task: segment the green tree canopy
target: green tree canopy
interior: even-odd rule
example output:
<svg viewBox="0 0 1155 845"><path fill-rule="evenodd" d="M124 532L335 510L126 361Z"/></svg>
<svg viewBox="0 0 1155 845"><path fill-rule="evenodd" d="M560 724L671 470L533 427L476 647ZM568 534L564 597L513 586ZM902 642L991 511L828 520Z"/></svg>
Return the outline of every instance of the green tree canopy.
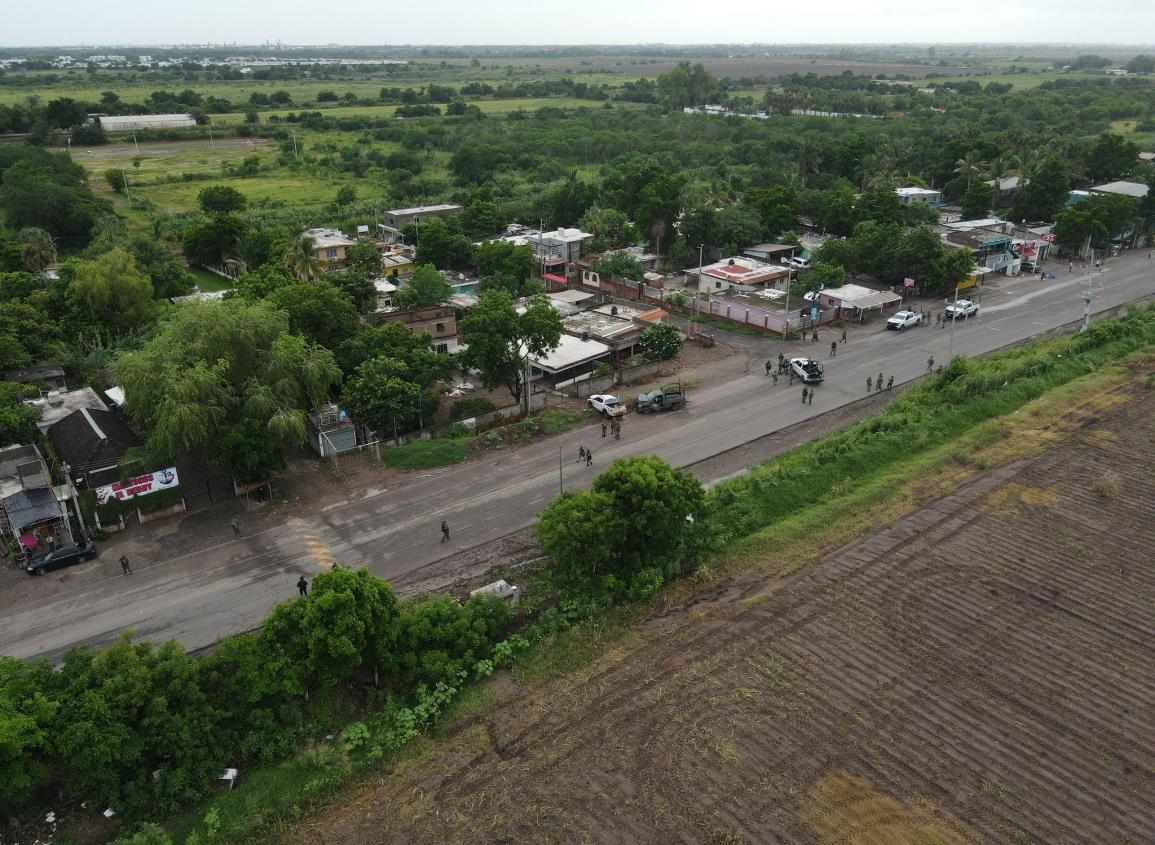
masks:
<svg viewBox="0 0 1155 845"><path fill-rule="evenodd" d="M473 247L471 242L462 232L460 223L454 218L433 218L418 225L406 227L406 237L417 241L416 260L417 264L429 264L439 269L467 270L473 265Z"/></svg>
<svg viewBox="0 0 1155 845"><path fill-rule="evenodd" d="M718 81L700 62L692 65L689 61L680 61L674 69L660 75L657 80L657 94L660 103L668 109L681 109L688 106L701 106L709 102L718 90Z"/></svg>
<svg viewBox="0 0 1155 845"><path fill-rule="evenodd" d="M126 394L126 409L136 422L150 432L147 446L163 454L176 455L198 448L211 448L244 416L256 420L289 444L302 444L306 438L305 411L326 402L330 390L340 382L341 374L329 351L289 332L288 316L270 303L249 304L240 299L178 307L140 350L123 354L112 367Z"/></svg>
<svg viewBox="0 0 1155 845"><path fill-rule="evenodd" d="M290 331L303 336L309 341L333 349L353 335L357 324L356 308L351 301L340 289L325 280L311 283L297 283L280 287L269 294L266 301L288 313Z"/></svg>
<svg viewBox="0 0 1155 845"><path fill-rule="evenodd" d="M400 308L420 308L438 305L445 302L453 292L448 282L431 264L417 265L405 286L399 289L394 296L394 301Z"/></svg>
<svg viewBox="0 0 1155 845"><path fill-rule="evenodd" d="M120 248L115 248L91 261L76 263L70 294L83 304L93 324L121 334L141 327L152 320L155 315L154 291L151 279L139 270L132 255Z"/></svg>
<svg viewBox="0 0 1155 845"><path fill-rule="evenodd" d="M521 401L526 355L540 355L557 347L561 339L562 318L544 297L532 297L522 314L518 314L510 294L502 289L483 292L479 302L460 323L461 338L468 348L461 356L466 364L481 372L482 382L489 390L503 385L509 388L515 400Z"/></svg>
<svg viewBox="0 0 1155 845"><path fill-rule="evenodd" d="M663 361L671 360L677 357L681 351L684 343L682 335L676 326L668 323L661 323L648 327L639 338L639 346L643 354L650 360Z"/></svg>
<svg viewBox="0 0 1155 845"><path fill-rule="evenodd" d="M247 204L246 198L242 192L230 186L222 185L213 185L200 190L197 195L198 206L207 214L214 214L229 213L244 210Z"/></svg>
<svg viewBox="0 0 1155 845"><path fill-rule="evenodd" d="M406 379L412 373L405 364L392 358L377 357L360 364L345 385L342 394L342 406L356 419L376 430L382 438L408 432L432 421L440 403L439 396L420 384Z"/></svg>
<svg viewBox="0 0 1155 845"><path fill-rule="evenodd" d="M967 189L963 196L961 214L963 220L974 220L986 218L996 202L998 195L996 188L981 181L975 181Z"/></svg>

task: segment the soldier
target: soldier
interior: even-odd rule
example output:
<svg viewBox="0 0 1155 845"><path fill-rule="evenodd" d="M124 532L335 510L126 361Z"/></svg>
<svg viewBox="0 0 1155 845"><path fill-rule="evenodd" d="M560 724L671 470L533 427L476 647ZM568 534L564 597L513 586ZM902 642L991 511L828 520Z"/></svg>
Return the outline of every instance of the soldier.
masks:
<svg viewBox="0 0 1155 845"><path fill-rule="evenodd" d="M614 440L620 440L621 428L621 424L620 420L615 420L613 428Z"/></svg>
<svg viewBox="0 0 1155 845"><path fill-rule="evenodd" d="M579 456L577 460L579 463L585 460L586 454L586 447L583 445L579 447Z"/></svg>
<svg viewBox="0 0 1155 845"><path fill-rule="evenodd" d="M807 404L812 405L814 396L816 392L814 389L811 389L809 395Z"/></svg>
<svg viewBox="0 0 1155 845"><path fill-rule="evenodd" d="M231 521L231 529L235 538L239 538L241 532L238 524L235 519Z"/></svg>
<svg viewBox="0 0 1155 845"><path fill-rule="evenodd" d="M123 574L132 574L132 569L129 560L126 555L122 555L119 560L119 562L122 568Z"/></svg>
<svg viewBox="0 0 1155 845"><path fill-rule="evenodd" d="M792 368L787 370L789 378L789 385L793 386L794 380L794 372Z"/></svg>
<svg viewBox="0 0 1155 845"><path fill-rule="evenodd" d="M893 375L888 378L886 389L888 391L892 389L894 381Z"/></svg>
<svg viewBox="0 0 1155 845"><path fill-rule="evenodd" d="M941 312L935 312L935 319L936 327L941 325L943 320Z"/></svg>
<svg viewBox="0 0 1155 845"><path fill-rule="evenodd" d="M586 464L587 467L592 466L592 449L587 449L585 454Z"/></svg>
<svg viewBox="0 0 1155 845"><path fill-rule="evenodd" d="M835 357L837 352L837 346L838 346L837 342L832 342L830 348L829 357Z"/></svg>
<svg viewBox="0 0 1155 845"><path fill-rule="evenodd" d="M765 370L767 377L771 374L772 367L772 363L768 358L765 364Z"/></svg>
<svg viewBox="0 0 1155 845"><path fill-rule="evenodd" d="M443 520L440 527L442 535L441 540L442 543L449 541L450 537L450 530L445 520Z"/></svg>
<svg viewBox="0 0 1155 845"><path fill-rule="evenodd" d="M775 387L776 386L778 382L779 375L777 371L772 374L773 383Z"/></svg>
<svg viewBox="0 0 1155 845"><path fill-rule="evenodd" d="M847 342L847 332L845 326L841 332L841 337L840 342L844 343Z"/></svg>
<svg viewBox="0 0 1155 845"><path fill-rule="evenodd" d="M809 392L808 388L804 386L802 390L802 404L807 404L807 400Z"/></svg>
<svg viewBox="0 0 1155 845"><path fill-rule="evenodd" d="M929 356L927 360L927 372L929 372L933 369L934 365L934 360L933 356Z"/></svg>
<svg viewBox="0 0 1155 845"><path fill-rule="evenodd" d="M818 331L816 327L812 329L811 341L816 342L819 340Z"/></svg>
<svg viewBox="0 0 1155 845"><path fill-rule="evenodd" d="M297 583L298 592L301 597L307 596L308 590L308 582L302 574Z"/></svg>
<svg viewBox="0 0 1155 845"><path fill-rule="evenodd" d="M873 380L869 375L866 380L867 391L868 393L872 392L873 384Z"/></svg>
<svg viewBox="0 0 1155 845"><path fill-rule="evenodd" d="M604 418L601 423L601 429L602 433L601 435L604 439L607 435L607 423Z"/></svg>

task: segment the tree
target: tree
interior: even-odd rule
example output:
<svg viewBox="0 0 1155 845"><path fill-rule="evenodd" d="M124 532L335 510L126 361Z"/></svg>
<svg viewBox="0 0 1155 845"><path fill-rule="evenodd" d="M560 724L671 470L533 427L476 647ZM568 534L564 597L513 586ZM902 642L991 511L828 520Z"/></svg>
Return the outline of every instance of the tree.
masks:
<svg viewBox="0 0 1155 845"><path fill-rule="evenodd" d="M712 205L703 205L688 208L684 211L681 222L681 231L688 244L697 244L705 247L707 251L712 251L724 243L725 234L721 226L719 216Z"/></svg>
<svg viewBox="0 0 1155 845"><path fill-rule="evenodd" d="M763 230L761 214L756 209L743 203L727 205L720 213L718 217L722 240L727 244L732 244L739 250L761 243L763 238Z"/></svg>
<svg viewBox="0 0 1155 845"><path fill-rule="evenodd" d="M547 203L550 210L549 219L554 226L574 226L596 202L598 192L595 186L580 179L576 170L571 170L566 177L548 196Z"/></svg>
<svg viewBox="0 0 1155 845"><path fill-rule="evenodd" d="M81 262L75 266L74 279L69 288L70 293L85 306L94 325L108 328L117 333L124 333L141 327L156 315L153 300L154 290L151 280L137 268L134 258L126 250L116 247L90 262Z"/></svg>
<svg viewBox="0 0 1155 845"><path fill-rule="evenodd" d="M310 282L320 278L324 271L322 262L316 255L315 243L312 237L305 236L293 239L282 251L282 259L283 265L294 277L303 282Z"/></svg>
<svg viewBox="0 0 1155 845"><path fill-rule="evenodd" d="M689 61L681 61L674 69L659 76L657 80L657 92L660 103L668 109L678 110L688 106L698 106L706 104L718 91L718 80L700 63L691 65Z"/></svg>
<svg viewBox="0 0 1155 845"><path fill-rule="evenodd" d="M642 352L649 360L662 361L672 360L680 354L684 342L681 333L676 326L666 323L661 323L648 327L639 338L638 344Z"/></svg>
<svg viewBox="0 0 1155 845"><path fill-rule="evenodd" d="M192 266L210 267L220 267L226 259L233 257L247 230L246 225L235 215L223 214L212 216L200 223L187 227L182 234L182 248L187 259Z"/></svg>
<svg viewBox="0 0 1155 845"><path fill-rule="evenodd" d="M50 695L52 669L45 663L28 664L14 658L0 656L0 806L22 799L45 772L43 763L48 749L52 720L60 704Z"/></svg>
<svg viewBox="0 0 1155 845"><path fill-rule="evenodd" d="M382 668L387 676L392 675L399 635L399 604L390 586L362 569L355 572L343 569L334 569L314 577L311 593L304 602L302 624L306 643L311 680L318 686L328 686L351 677L364 663L373 666L376 678Z"/></svg>
<svg viewBox="0 0 1155 845"><path fill-rule="evenodd" d="M282 441L270 429L254 419L246 418L228 432L214 447L213 462L220 469L228 473L238 482L243 484L268 478L286 467Z"/></svg>
<svg viewBox="0 0 1155 845"><path fill-rule="evenodd" d="M77 166L60 166L45 152L47 159L29 158L18 161L5 169L0 184L0 208L9 226L15 230L33 226L49 232L56 237L87 241L98 211L104 211L107 206L95 199L85 183L83 171Z"/></svg>
<svg viewBox="0 0 1155 845"><path fill-rule="evenodd" d="M1134 143L1126 140L1120 135L1112 133L1101 134L1095 144L1087 153L1085 158L1087 175L1094 183L1098 183L1125 178L1133 173L1138 163L1139 146Z"/></svg>
<svg viewBox="0 0 1155 845"><path fill-rule="evenodd" d="M691 554L696 522L701 516L706 497L700 483L686 472L672 468L654 455L616 461L595 480L591 491L564 494L543 510L536 527L543 549L554 563L562 580L571 586L586 585L598 578L611 587L611 591L640 598L652 593L663 581L680 574L695 563Z"/></svg>
<svg viewBox="0 0 1155 845"><path fill-rule="evenodd" d="M483 243L475 250L476 272L481 277L503 277L512 279L515 286L519 286L533 275L537 263L532 245L517 245L507 241L498 240Z"/></svg>
<svg viewBox="0 0 1155 845"><path fill-rule="evenodd" d="M334 201L334 205L340 208L351 205L356 201L356 190L354 186L346 185L338 189Z"/></svg>
<svg viewBox="0 0 1155 845"><path fill-rule="evenodd" d="M473 264L473 247L468 238L462 233L460 224L455 218L434 218L412 228L417 241L416 260L417 264L430 264L439 269L466 270ZM411 237L407 227L406 238Z"/></svg>
<svg viewBox="0 0 1155 845"><path fill-rule="evenodd" d="M992 186L978 180L968 187L963 197L961 214L964 220L975 220L985 218L997 200L998 191Z"/></svg>
<svg viewBox="0 0 1155 845"><path fill-rule="evenodd" d="M198 206L207 214L219 214L243 211L247 204L247 200L243 193L233 187L222 185L215 185L201 189L197 195Z"/></svg>
<svg viewBox="0 0 1155 845"><path fill-rule="evenodd" d="M6 444L32 442L38 434L36 423L40 417L40 409L24 403L20 384L0 380L0 441ZM0 338L0 361L5 366L18 366L28 362L27 354L17 340L10 335L4 333Z"/></svg>
<svg viewBox="0 0 1155 845"><path fill-rule="evenodd" d="M1126 72L1137 74L1148 74L1155 73L1155 56L1144 54L1138 54L1131 59L1125 66Z"/></svg>
<svg viewBox="0 0 1155 845"><path fill-rule="evenodd" d="M141 350L121 354L112 368L126 395L126 409L136 423L149 431L148 447L162 454L175 456L194 449L212 446L245 416L270 428L285 444L298 445L306 440L305 412L328 400L330 390L340 382L341 374L330 352L290 333L287 314L270 303L251 304L237 298L218 302L189 305L176 309Z"/></svg>
<svg viewBox="0 0 1155 845"><path fill-rule="evenodd" d="M460 225L466 234L476 237L489 236L503 232L506 225L506 218L496 203L486 200L472 199L463 209L460 219Z"/></svg>
<svg viewBox="0 0 1155 845"><path fill-rule="evenodd" d="M807 277L807 287L814 290L840 287L845 283L846 275L846 270L843 266L816 260L813 265L810 273Z"/></svg>
<svg viewBox="0 0 1155 845"><path fill-rule="evenodd" d="M1107 224L1108 210L1106 206L1092 201L1088 198L1066 208L1057 215L1053 231L1060 246L1070 251L1082 253L1085 243L1089 241L1092 246L1110 233Z"/></svg>
<svg viewBox="0 0 1155 845"><path fill-rule="evenodd" d="M1012 216L1014 220L1043 221L1052 221L1068 200L1070 187L1063 161L1055 155L1050 155L1038 164L1031 179L1017 194L1013 205Z"/></svg>
<svg viewBox="0 0 1155 845"><path fill-rule="evenodd" d="M355 417L385 437L407 432L433 420L440 403L439 396L421 385L404 379L410 372L405 365L390 358L377 357L360 364L342 390L342 404Z"/></svg>
<svg viewBox="0 0 1155 845"><path fill-rule="evenodd" d="M594 252L631 245L638 241L638 233L626 214L613 208L590 208L581 217L578 224L582 230L594 235L590 250Z"/></svg>
<svg viewBox="0 0 1155 845"><path fill-rule="evenodd" d="M427 334L415 335L403 325L396 323L384 323L374 326L360 326L355 336L343 343L336 351L337 359L344 373L352 374L363 362L383 356L404 367L403 371L397 371L398 376L425 389L438 380L449 378L453 369L453 359L448 356L437 354L433 349L431 336Z"/></svg>
<svg viewBox="0 0 1155 845"><path fill-rule="evenodd" d="M24 264L35 273L42 274L56 261L57 253L55 242L51 234L43 229L35 227L28 227L20 231L18 237L22 244L21 253Z"/></svg>
<svg viewBox="0 0 1155 845"><path fill-rule="evenodd" d="M400 308L420 308L438 305L446 301L452 293L451 287L441 274L431 265L425 264L416 267L406 285L395 293L394 300Z"/></svg>
<svg viewBox="0 0 1155 845"><path fill-rule="evenodd" d="M752 188L746 192L742 199L742 203L756 210L762 222L763 232L767 237L777 237L786 231L796 228L798 224L799 206L797 192L791 187L777 187L773 188Z"/></svg>
<svg viewBox="0 0 1155 845"><path fill-rule="evenodd" d="M311 283L298 283L278 288L268 296L267 301L288 314L290 331L303 336L310 341L333 349L354 333L357 321L356 309L350 299L335 286L326 281Z"/></svg>
<svg viewBox="0 0 1155 845"><path fill-rule="evenodd" d="M981 154L976 150L971 150L957 160L955 165L954 172L966 181L966 187L969 189L973 181L985 178L989 165L981 159Z"/></svg>
<svg viewBox="0 0 1155 845"><path fill-rule="evenodd" d="M892 224L903 225L905 220L901 202L892 189L866 191L856 200L854 208L854 219L856 224L865 221L870 221L880 224Z"/></svg>
<svg viewBox="0 0 1155 845"><path fill-rule="evenodd" d="M382 267L382 256L381 251L373 242L361 240L346 250L346 261L348 269L362 271L371 278L375 278L380 275Z"/></svg>
<svg viewBox="0 0 1155 845"><path fill-rule="evenodd" d="M507 291L496 290L483 293L477 306L470 310L460 325L462 340L469 348L460 356L466 364L480 371L483 385L490 389L503 385L508 388L516 401L520 401L527 356L539 356L557 347L561 339L562 318L544 297L534 297L520 316L515 309L512 298Z"/></svg>
<svg viewBox="0 0 1155 845"><path fill-rule="evenodd" d="M594 263L593 268L599 275L611 278L627 279L638 282L643 281L645 272L643 264L627 252L615 252L607 258L603 258Z"/></svg>
<svg viewBox="0 0 1155 845"><path fill-rule="evenodd" d="M136 235L128 245L128 250L133 256L139 269L149 277L153 286L154 296L159 299L165 299L190 293L195 285L195 279L189 271L183 260L176 255L174 248L162 240L145 235Z"/></svg>

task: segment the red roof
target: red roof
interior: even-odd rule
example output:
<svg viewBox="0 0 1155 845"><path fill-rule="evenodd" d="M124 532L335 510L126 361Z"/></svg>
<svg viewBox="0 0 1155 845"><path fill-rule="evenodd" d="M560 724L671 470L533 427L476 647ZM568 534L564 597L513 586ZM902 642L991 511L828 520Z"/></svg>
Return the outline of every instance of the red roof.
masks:
<svg viewBox="0 0 1155 845"><path fill-rule="evenodd" d="M544 274L542 278L547 281L548 281L563 285L569 284L566 278L555 274Z"/></svg>

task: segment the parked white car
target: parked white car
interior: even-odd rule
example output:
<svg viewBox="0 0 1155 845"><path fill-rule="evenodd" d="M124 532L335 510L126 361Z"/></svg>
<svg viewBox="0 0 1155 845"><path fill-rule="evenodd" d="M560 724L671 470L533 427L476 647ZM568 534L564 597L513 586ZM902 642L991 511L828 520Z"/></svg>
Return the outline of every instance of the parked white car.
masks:
<svg viewBox="0 0 1155 845"><path fill-rule="evenodd" d="M977 315L979 311L979 305L973 301L964 299L948 305L944 312L944 319L955 320Z"/></svg>
<svg viewBox="0 0 1155 845"><path fill-rule="evenodd" d="M588 398L588 407L608 418L613 418L624 416L627 411L626 406L615 396L606 394L604 395L593 395Z"/></svg>
<svg viewBox="0 0 1155 845"><path fill-rule="evenodd" d="M810 263L808 259L796 257L793 257L786 259L786 265L793 268L801 270L806 270L810 269Z"/></svg>
<svg viewBox="0 0 1155 845"><path fill-rule="evenodd" d="M792 358L789 362L795 376L802 379L804 383L810 384L814 384L822 382L824 378L824 373L822 367L812 359L804 358Z"/></svg>
<svg viewBox="0 0 1155 845"><path fill-rule="evenodd" d="M886 329L900 331L913 326L917 326L921 320L920 314L912 311L904 310L896 313L886 321Z"/></svg>

